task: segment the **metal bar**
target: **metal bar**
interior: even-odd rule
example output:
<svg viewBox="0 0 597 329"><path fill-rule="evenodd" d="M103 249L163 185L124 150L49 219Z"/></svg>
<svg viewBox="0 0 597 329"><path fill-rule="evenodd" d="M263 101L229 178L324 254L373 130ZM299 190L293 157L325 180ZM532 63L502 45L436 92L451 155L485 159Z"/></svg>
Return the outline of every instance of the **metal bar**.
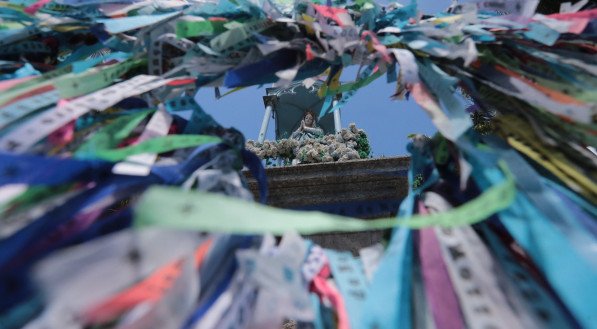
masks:
<svg viewBox="0 0 597 329"><path fill-rule="evenodd" d="M264 116L260 130L258 139L258 143L263 143L265 139L265 135L266 135L273 107L272 105L267 105L266 107Z"/></svg>
<svg viewBox="0 0 597 329"><path fill-rule="evenodd" d="M340 132L341 128L341 124L340 109L338 108L333 111L334 119L334 123L335 131L336 133ZM334 108L338 102L337 100L333 100L332 105Z"/></svg>

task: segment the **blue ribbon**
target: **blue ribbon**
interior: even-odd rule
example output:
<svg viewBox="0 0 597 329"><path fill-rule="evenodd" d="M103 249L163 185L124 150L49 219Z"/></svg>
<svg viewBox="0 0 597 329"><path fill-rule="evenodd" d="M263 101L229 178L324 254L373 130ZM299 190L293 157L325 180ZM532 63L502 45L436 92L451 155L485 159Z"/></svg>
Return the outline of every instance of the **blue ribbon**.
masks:
<svg viewBox="0 0 597 329"><path fill-rule="evenodd" d="M402 227L398 227L394 230L388 247L373 277L363 309L361 325L357 328L370 328L383 329L406 328L412 327L411 296L411 275L413 267L413 245L412 230ZM407 217L412 215L414 209L416 196L436 182L439 177L437 170L433 167L432 158L428 147L415 148L412 142L406 147L412 154L409 172L409 193L400 206L398 217ZM414 177L414 172L420 173L428 172L426 180L417 188L413 189Z"/></svg>
<svg viewBox="0 0 597 329"><path fill-rule="evenodd" d="M51 185L57 185L81 180L84 178L89 180L100 181L110 174L112 164L108 162L95 160L84 160L66 159L54 157L48 157L29 155L18 155L14 154L0 153L0 186L8 184Z"/></svg>
<svg viewBox="0 0 597 329"><path fill-rule="evenodd" d="M518 193L511 207L499 213L500 220L509 232L543 272L546 278L559 296L568 307L571 312L584 328L597 328L597 304L594 299L597 294L597 270L580 255L563 233L534 206L524 194ZM483 152L475 148L468 136L462 136L458 143L466 152L474 169L473 176L480 187L486 189L503 181L505 177L497 167L497 161L498 157L495 153Z"/></svg>

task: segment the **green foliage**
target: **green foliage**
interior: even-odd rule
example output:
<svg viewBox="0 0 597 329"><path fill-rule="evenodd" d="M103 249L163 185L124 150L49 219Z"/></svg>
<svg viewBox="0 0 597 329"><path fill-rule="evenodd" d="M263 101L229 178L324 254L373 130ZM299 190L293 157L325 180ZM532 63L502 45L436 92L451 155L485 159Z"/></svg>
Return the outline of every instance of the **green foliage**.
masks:
<svg viewBox="0 0 597 329"><path fill-rule="evenodd" d="M473 123L473 129L482 135L487 135L493 132L495 128L491 117L487 115L483 115L480 111L476 111L471 114L471 118Z"/></svg>
<svg viewBox="0 0 597 329"><path fill-rule="evenodd" d="M371 153L371 149L367 136L365 132L360 132L357 136L356 140L357 144L356 150L359 154L359 158L364 159L370 157Z"/></svg>

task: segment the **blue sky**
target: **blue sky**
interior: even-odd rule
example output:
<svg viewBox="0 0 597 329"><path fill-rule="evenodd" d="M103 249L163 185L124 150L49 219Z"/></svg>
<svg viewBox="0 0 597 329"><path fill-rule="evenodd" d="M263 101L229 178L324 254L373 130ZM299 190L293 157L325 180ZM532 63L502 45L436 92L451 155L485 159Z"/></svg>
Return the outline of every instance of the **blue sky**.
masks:
<svg viewBox="0 0 597 329"><path fill-rule="evenodd" d="M386 156L407 155L406 146L408 140L407 136L412 133L420 133L430 135L434 134L436 130L428 117L413 100L393 101L389 98L394 93L395 83L388 84L384 76L358 91L341 110L343 128L352 122L367 132L374 157ZM213 88L206 88L199 91L196 99L205 111L212 115L222 126L232 126L241 131L247 139L257 139L264 113L264 108L262 98L265 94L265 86L261 88L253 87L236 92L218 100L215 99ZM451 0L419 0L419 11L428 14L433 14L443 10L450 5ZM347 81L356 76L356 68L350 68L343 76L342 80ZM274 120L270 120L266 139L274 139ZM386 1L377 1L381 3Z"/></svg>

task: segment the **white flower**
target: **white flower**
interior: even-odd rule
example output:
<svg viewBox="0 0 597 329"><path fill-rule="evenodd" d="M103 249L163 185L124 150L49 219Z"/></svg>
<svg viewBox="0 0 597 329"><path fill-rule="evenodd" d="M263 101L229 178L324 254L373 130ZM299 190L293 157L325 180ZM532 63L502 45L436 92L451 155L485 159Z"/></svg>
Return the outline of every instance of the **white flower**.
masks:
<svg viewBox="0 0 597 329"><path fill-rule="evenodd" d="M354 134L358 134L358 129L356 128L356 124L354 123L350 123L349 126L349 130Z"/></svg>
<svg viewBox="0 0 597 329"><path fill-rule="evenodd" d="M360 158L356 149L358 145L356 141L360 134L364 133L363 129L358 129L353 122L348 128L342 129L339 133L326 135L316 139L308 139L299 141L295 139L283 139L276 141L264 141L262 145L252 140L248 140L245 147L250 151L254 152L259 158L278 158L293 159L292 164L303 163L312 163L342 161L346 161Z"/></svg>

